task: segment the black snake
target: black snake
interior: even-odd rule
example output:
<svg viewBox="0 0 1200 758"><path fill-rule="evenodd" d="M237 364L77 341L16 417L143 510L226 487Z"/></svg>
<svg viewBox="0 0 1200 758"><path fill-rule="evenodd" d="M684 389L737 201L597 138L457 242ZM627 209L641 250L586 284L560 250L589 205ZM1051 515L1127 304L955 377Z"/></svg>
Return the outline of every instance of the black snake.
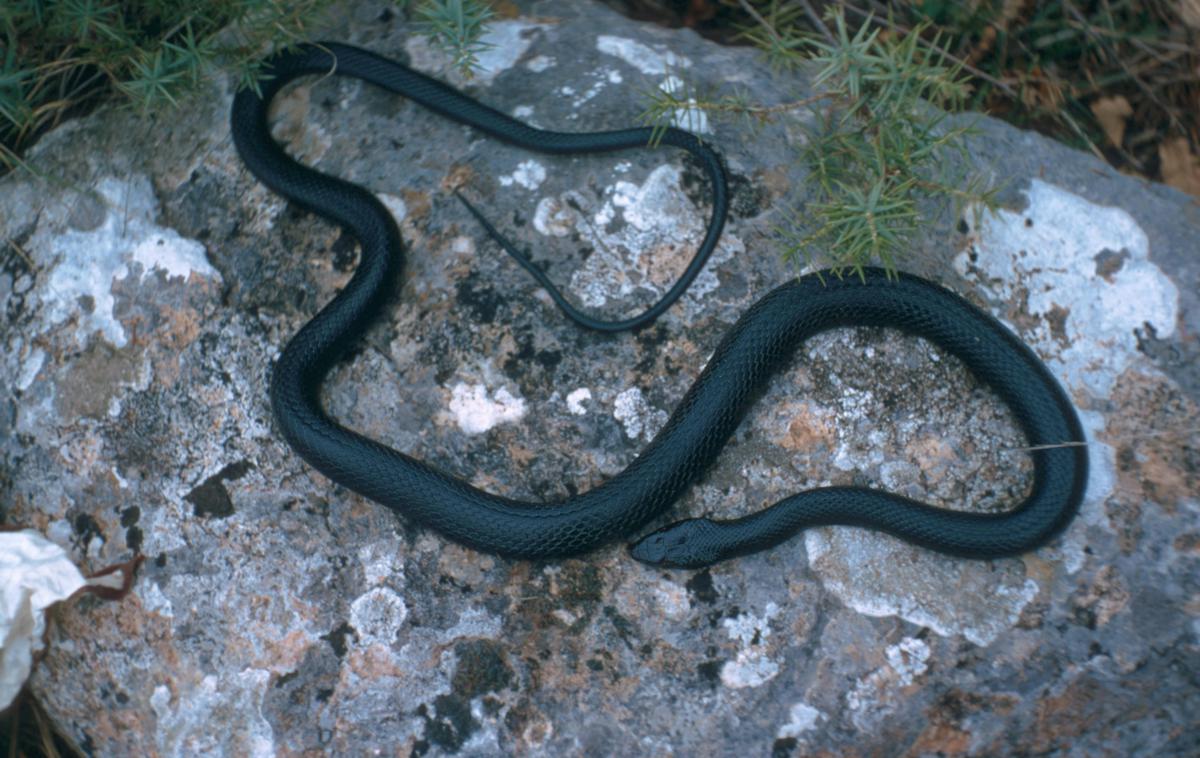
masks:
<svg viewBox="0 0 1200 758"><path fill-rule="evenodd" d="M1011 512L993 515L945 510L869 488L830 487L801 492L751 516L726 523L694 518L655 532L632 547L635 558L660 565L695 567L775 545L805 527L838 524L877 529L943 553L982 559L1016 554L1039 546L1058 534L1074 516L1084 493L1088 460L1079 421L1069 399L1040 360L1001 324L950 291L917 277L867 269L861 277L805 276L780 286L750 307L728 333L658 435L624 471L587 492L558 503L527 503L496 496L337 424L319 406L318 388L330 367L375 317L403 261L403 245L393 217L367 189L316 171L289 158L268 132L268 104L284 85L299 76L331 73L359 78L409 98L446 117L521 148L548 153L590 153L642 147L650 143L650 128L587 133L561 133L529 127L399 63L342 43L303 44L268 61L257 92L245 88L235 96L231 117L234 142L247 167L274 192L347 228L361 242L361 261L347 286L290 340L274 368L271 384L272 407L282 435L305 460L333 480L457 541L481 550L519 558L552 558L578 554L630 534L664 512L714 460L753 400L808 336L838 326L887 326L922 336L959 358L1012 409L1033 450L1034 478L1031 494ZM701 269L719 239L728 206L725 175L718 155L692 134L671 127L658 135L662 144L686 150L703 165L711 185L714 207L706 236L686 271L659 302L635 318L617 322L600 321L577 311L529 259L507 242L469 205L488 230L544 286L567 315L585 327L610 331L631 329L655 319L681 295Z"/></svg>

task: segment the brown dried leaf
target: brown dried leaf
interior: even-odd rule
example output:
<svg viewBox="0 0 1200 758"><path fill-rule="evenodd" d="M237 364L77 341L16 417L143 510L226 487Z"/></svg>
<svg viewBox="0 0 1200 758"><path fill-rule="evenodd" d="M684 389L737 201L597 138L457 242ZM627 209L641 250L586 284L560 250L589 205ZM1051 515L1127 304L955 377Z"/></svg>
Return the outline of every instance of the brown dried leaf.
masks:
<svg viewBox="0 0 1200 758"><path fill-rule="evenodd" d="M1181 18L1186 25L1195 30L1200 30L1200 0L1180 0L1179 11Z"/></svg>
<svg viewBox="0 0 1200 758"><path fill-rule="evenodd" d="M1020 92L1021 101L1029 108L1044 108L1051 111L1058 111L1066 99L1061 82L1045 72L1039 67L1034 67L1024 79Z"/></svg>
<svg viewBox="0 0 1200 758"><path fill-rule="evenodd" d="M145 557L139 554L131 560L111 565L87 577L87 584L78 592L89 592L107 600L118 600L128 594L132 587L135 579L137 570L144 561Z"/></svg>
<svg viewBox="0 0 1200 758"><path fill-rule="evenodd" d="M1133 112L1132 106L1124 96L1117 95L1110 97L1101 97L1092 102L1090 108L1103 129L1110 143L1117 147L1121 147L1126 127L1126 122Z"/></svg>
<svg viewBox="0 0 1200 758"><path fill-rule="evenodd" d="M999 18L996 24L1003 30L1007 30L1012 21L1016 20L1024 11L1025 6L1028 4L1028 0L1004 0Z"/></svg>
<svg viewBox="0 0 1200 758"><path fill-rule="evenodd" d="M1158 149L1161 173L1164 183L1200 198L1200 156L1192 153L1187 139L1182 136L1163 140Z"/></svg>

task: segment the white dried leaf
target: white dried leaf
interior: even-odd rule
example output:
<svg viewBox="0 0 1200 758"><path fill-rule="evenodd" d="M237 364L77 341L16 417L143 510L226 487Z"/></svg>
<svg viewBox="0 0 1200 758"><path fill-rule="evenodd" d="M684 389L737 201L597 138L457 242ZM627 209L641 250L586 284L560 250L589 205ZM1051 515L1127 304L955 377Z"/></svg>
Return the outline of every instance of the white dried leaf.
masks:
<svg viewBox="0 0 1200 758"><path fill-rule="evenodd" d="M0 710L8 706L20 691L32 668L33 658L42 648L46 621L45 612L48 607L71 596L88 582L71 561L64 549L33 530L11 532L0 532Z"/></svg>

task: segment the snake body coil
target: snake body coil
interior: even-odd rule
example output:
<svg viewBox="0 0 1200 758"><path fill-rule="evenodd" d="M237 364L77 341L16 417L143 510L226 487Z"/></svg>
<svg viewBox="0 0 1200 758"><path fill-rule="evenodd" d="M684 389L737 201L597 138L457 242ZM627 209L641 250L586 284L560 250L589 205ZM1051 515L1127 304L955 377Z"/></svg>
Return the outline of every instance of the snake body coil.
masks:
<svg viewBox="0 0 1200 758"><path fill-rule="evenodd" d="M272 373L272 406L286 440L309 463L335 481L461 543L489 552L526 559L576 555L631 533L665 511L713 461L756 396L808 336L841 326L888 326L923 336L958 357L1011 407L1033 450L1034 485L1028 498L1010 513L986 515L935 508L893 494L860 488L826 488L802 492L749 517L730 522L691 519L656 532L634 546L634 557L661 565L696 566L774 545L807 526L845 524L885 531L934 550L970 558L990 558L1024 552L1048 541L1070 522L1083 496L1088 464L1079 422L1067 397L1037 357L998 322L939 285L905 274L892 278L869 268L862 279L807 276L784 284L753 305L731 329L663 429L627 469L588 492L558 503L527 503L496 496L339 425L321 410L317 389L330 367L374 318L402 261L402 243L393 218L368 190L295 163L270 136L266 109L276 93L294 77L331 72L360 78L414 100L444 116L521 147L549 153L599 152L646 146L650 129L568 134L531 128L399 63L342 44L305 45L271 60L259 94L244 89L235 97L231 121L235 145L249 169L272 190L352 231L362 245L361 261L350 283L287 344ZM713 189L713 214L705 239L688 268L664 298L638 317L618 322L601 321L576 311L541 273L488 225L488 230L544 285L567 315L584 326L609 331L632 328L653 320L679 297L701 269L719 238L727 209L725 177L718 156L690 133L668 128L660 142L689 151L704 166Z"/></svg>

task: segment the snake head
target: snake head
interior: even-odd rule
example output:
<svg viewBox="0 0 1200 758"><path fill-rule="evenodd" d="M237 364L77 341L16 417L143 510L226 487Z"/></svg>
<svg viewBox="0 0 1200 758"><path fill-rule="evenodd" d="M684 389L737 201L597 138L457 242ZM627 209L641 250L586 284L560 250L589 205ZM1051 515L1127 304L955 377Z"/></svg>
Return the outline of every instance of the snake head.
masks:
<svg viewBox="0 0 1200 758"><path fill-rule="evenodd" d="M687 568L694 569L706 566L720 559L711 539L717 526L710 520L705 518L694 518L674 523L655 531L629 546L632 557L649 565L674 568Z"/></svg>

